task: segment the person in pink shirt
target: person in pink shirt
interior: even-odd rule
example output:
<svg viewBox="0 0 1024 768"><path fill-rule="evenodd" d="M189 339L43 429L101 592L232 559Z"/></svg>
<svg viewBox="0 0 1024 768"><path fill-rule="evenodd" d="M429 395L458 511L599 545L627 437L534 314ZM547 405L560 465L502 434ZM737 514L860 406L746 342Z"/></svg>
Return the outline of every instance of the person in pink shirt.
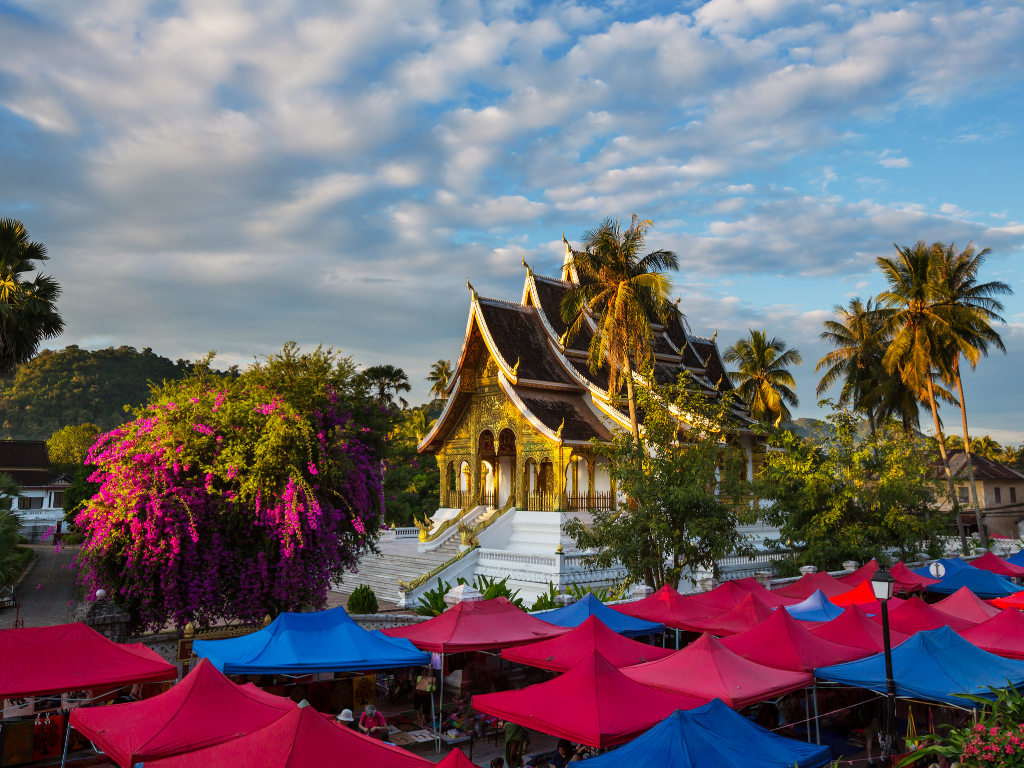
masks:
<svg viewBox="0 0 1024 768"><path fill-rule="evenodd" d="M377 711L373 705L367 705L359 720L359 730L368 736L382 740L386 740L388 729L383 715Z"/></svg>

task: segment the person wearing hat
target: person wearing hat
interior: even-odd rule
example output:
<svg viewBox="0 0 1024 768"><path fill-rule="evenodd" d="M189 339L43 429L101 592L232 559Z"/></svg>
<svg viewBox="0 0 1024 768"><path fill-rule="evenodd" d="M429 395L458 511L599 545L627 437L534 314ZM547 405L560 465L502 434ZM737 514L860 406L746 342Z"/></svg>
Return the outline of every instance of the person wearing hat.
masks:
<svg viewBox="0 0 1024 768"><path fill-rule="evenodd" d="M352 712L350 709L343 709L341 713L337 717L338 722L343 726L351 730L358 731L358 727L354 720Z"/></svg>
<svg viewBox="0 0 1024 768"><path fill-rule="evenodd" d="M383 715L376 710L375 706L371 705L367 705L359 721L359 730L368 736L382 740L386 740L388 729Z"/></svg>

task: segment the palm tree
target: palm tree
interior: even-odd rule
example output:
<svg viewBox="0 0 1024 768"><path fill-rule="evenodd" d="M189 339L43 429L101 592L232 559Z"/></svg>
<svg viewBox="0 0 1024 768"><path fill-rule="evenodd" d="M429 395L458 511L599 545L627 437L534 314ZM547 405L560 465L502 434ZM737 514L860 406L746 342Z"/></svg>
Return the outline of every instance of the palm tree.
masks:
<svg viewBox="0 0 1024 768"><path fill-rule="evenodd" d="M430 373L425 379L433 385L428 393L436 399L439 399L446 403L448 395L447 389L454 373L451 366L451 361L441 359L431 365Z"/></svg>
<svg viewBox="0 0 1024 768"><path fill-rule="evenodd" d="M1020 469L1019 465L1024 464L1024 445L1015 448L1014 446L1008 445L1003 450L1000 461L1011 468Z"/></svg>
<svg viewBox="0 0 1024 768"><path fill-rule="evenodd" d="M389 405L394 403L393 393L412 391L408 377L402 369L391 364L374 366L366 369L362 374L371 387L377 388L378 400Z"/></svg>
<svg viewBox="0 0 1024 768"><path fill-rule="evenodd" d="M591 319L598 325L590 344L588 363L594 373L607 361L609 368L609 396L613 396L621 389L622 379L626 384L631 427L635 445L640 445L633 385L634 365L638 369L650 360L653 336L652 321L664 323L672 313L672 306L667 299L671 283L664 272L678 269L678 258L672 251L660 250L641 256L646 234L654 224L633 215L630 227L624 231L618 221L610 218L583 235L584 252L574 255L574 263L580 282L566 292L561 305L562 319L568 326L564 342L570 343Z"/></svg>
<svg viewBox="0 0 1024 768"><path fill-rule="evenodd" d="M815 391L819 397L839 381L844 381L838 404L850 405L856 410L866 412L872 434L876 428L877 395L882 371L881 362L887 340L881 323L874 310L873 297L864 302L858 297L850 300L847 308L835 304L833 311L836 320L826 320L820 338L837 348L818 361L814 372L826 369Z"/></svg>
<svg viewBox="0 0 1024 768"><path fill-rule="evenodd" d="M38 274L30 281L27 275L36 269L36 261L47 261L46 249L41 243L30 241L27 231L20 221L3 217L0 221L0 376L9 376L18 365L31 359L37 351L41 341L59 336L65 327L55 305L61 291L59 284L51 277Z"/></svg>
<svg viewBox="0 0 1024 768"><path fill-rule="evenodd" d="M767 332L748 329L749 337L740 339L724 352L723 358L726 363L736 364L740 370L728 373L731 380L736 384L739 395L749 404L751 415L756 421L773 422L777 427L783 419L790 420L791 414L787 405L797 406L799 402L794 390L795 382L788 370L789 366L802 364L802 356L797 349L787 349L784 341L777 338L767 339Z"/></svg>
<svg viewBox="0 0 1024 768"><path fill-rule="evenodd" d="M414 436L417 443L421 442L436 421L428 418L425 406L412 412L407 423L407 427L410 433Z"/></svg>
<svg viewBox="0 0 1024 768"><path fill-rule="evenodd" d="M1001 337L992 327L992 321L1006 322L999 314L1004 306L993 297L997 295L1012 295L1012 289L1000 280L981 284L977 283L977 275L991 249L987 248L975 253L973 242L960 253L954 243L947 247L938 242L934 246L936 258L937 283L940 303L950 311L951 322L946 334L949 344L947 352L951 371L957 383L964 438L966 446L965 454L969 476L969 485L974 508L980 520L980 506L976 491L971 453L973 445L969 435L960 364L962 355L974 370L981 356L987 356L989 344L1006 353Z"/></svg>
<svg viewBox="0 0 1024 768"><path fill-rule="evenodd" d="M21 491L20 487L8 473L0 473L0 586L19 575L15 572L20 561L17 553L21 522L20 516L12 508L13 500L19 496Z"/></svg>
<svg viewBox="0 0 1024 768"><path fill-rule="evenodd" d="M940 295L936 265L936 250L921 239L912 247L896 247L896 258L879 257L876 261L889 284L889 289L878 296L879 314L892 338L882 361L889 373L897 372L912 393L925 393L932 412L940 455L947 481L949 496L954 507L962 545L966 552L967 542L960 507L955 492L936 401L935 380L937 374L948 381L951 376L948 329L953 326L953 311L939 304Z"/></svg>
<svg viewBox="0 0 1024 768"><path fill-rule="evenodd" d="M999 461L1003 450L1002 446L987 434L970 440L969 447L970 452L984 457L992 461Z"/></svg>
<svg viewBox="0 0 1024 768"><path fill-rule="evenodd" d="M964 450L964 439L957 435L946 435L946 444L947 450L951 451Z"/></svg>

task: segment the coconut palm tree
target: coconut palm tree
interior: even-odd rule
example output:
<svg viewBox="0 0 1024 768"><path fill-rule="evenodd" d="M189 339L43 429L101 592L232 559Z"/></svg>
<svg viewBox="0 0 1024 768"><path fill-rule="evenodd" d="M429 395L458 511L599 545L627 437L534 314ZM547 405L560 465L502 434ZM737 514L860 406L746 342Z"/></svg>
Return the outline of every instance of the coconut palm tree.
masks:
<svg viewBox="0 0 1024 768"><path fill-rule="evenodd" d="M616 395L625 380L631 426L635 444L640 444L633 385L634 367L641 368L650 360L653 335L652 322L664 323L672 313L672 306L668 301L670 282L665 272L678 269L678 258L672 251L658 250L642 256L646 234L654 224L633 215L629 229L623 230L618 220L608 218L602 224L583 234L584 251L572 257L581 283L573 286L566 292L561 305L562 320L569 326L565 336L566 343L571 342L591 319L598 325L589 347L588 367L595 373L607 361L609 368L609 396Z"/></svg>
<svg viewBox="0 0 1024 768"><path fill-rule="evenodd" d="M429 394L435 399L439 399L446 403L448 395L447 389L454 373L451 366L451 361L440 359L437 362L431 365L430 373L425 379L432 384Z"/></svg>
<svg viewBox="0 0 1024 768"><path fill-rule="evenodd" d="M408 430L415 439L417 443L421 442L436 421L428 418L426 408L425 406L412 412L408 419L407 426Z"/></svg>
<svg viewBox="0 0 1024 768"><path fill-rule="evenodd" d="M976 513L980 515L980 506L975 486L973 464L971 460L973 445L969 435L961 372L961 357L966 360L974 370L981 356L987 356L990 344L1006 354L1006 349L999 334L992 328L992 322L1006 322L998 313L1003 311L1003 305L993 296L1013 294L1012 289L1001 281L978 283L977 276L990 250L986 248L976 253L972 242L961 253L953 243L947 247L940 243L934 243L938 301L950 311L950 323L946 330L948 345L947 354L950 369L957 383L971 496Z"/></svg>
<svg viewBox="0 0 1024 768"><path fill-rule="evenodd" d="M376 387L378 395L378 400L389 405L394 403L394 394L411 391L408 377L402 369L392 365L388 364L369 367L361 374L371 387ZM402 398L403 405L406 402Z"/></svg>
<svg viewBox="0 0 1024 768"><path fill-rule="evenodd" d="M728 373L739 394L749 405L752 417L758 421L773 422L776 426L792 417L787 405L797 406L800 402L794 391L795 381L787 369L792 365L802 365L802 355L797 349L787 349L785 341L777 338L768 339L767 332L748 329L749 336L738 340L734 345L726 350L723 356L724 362L738 365L738 371Z"/></svg>
<svg viewBox="0 0 1024 768"><path fill-rule="evenodd" d="M36 354L41 341L59 336L63 331L64 323L56 308L56 301L62 292L59 284L51 277L37 274L30 280L30 275L36 268L36 262L47 261L46 248L40 243L31 241L27 231L20 221L3 217L0 221L0 376L7 376L14 372L16 366L29 360Z"/></svg>
<svg viewBox="0 0 1024 768"><path fill-rule="evenodd" d="M1017 447L1009 445L1004 448L1000 458L1001 462L1010 467L1019 470L1024 463L1024 445Z"/></svg>
<svg viewBox="0 0 1024 768"><path fill-rule="evenodd" d="M988 435L984 435L970 440L969 447L970 452L984 457L992 461L999 461L1003 452L1003 447L996 441Z"/></svg>
<svg viewBox="0 0 1024 768"><path fill-rule="evenodd" d="M0 473L0 586L17 576L16 572L19 561L17 557L18 539L20 533L21 521L20 517L13 509L13 500L19 496L21 491L20 487L8 473Z"/></svg>
<svg viewBox="0 0 1024 768"><path fill-rule="evenodd" d="M850 300L846 309L838 304L833 307L834 320L826 320L820 338L837 348L817 361L815 372L826 369L816 389L816 393L819 397L839 381L843 382L842 392L838 401L840 405L848 405L867 414L872 434L876 428L877 393L884 370L881 363L887 341L882 324L874 310L873 297L864 302L858 297Z"/></svg>

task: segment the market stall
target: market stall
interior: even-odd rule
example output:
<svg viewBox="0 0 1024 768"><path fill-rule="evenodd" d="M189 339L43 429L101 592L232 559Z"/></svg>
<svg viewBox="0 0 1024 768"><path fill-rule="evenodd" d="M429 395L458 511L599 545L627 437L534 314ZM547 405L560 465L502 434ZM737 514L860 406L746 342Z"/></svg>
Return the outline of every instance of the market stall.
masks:
<svg viewBox="0 0 1024 768"><path fill-rule="evenodd" d="M804 627L785 611L778 611L752 630L720 640L722 645L745 659L773 668L794 671L811 672L818 667L829 666L859 659L871 655L871 651L821 638Z"/></svg>
<svg viewBox="0 0 1024 768"><path fill-rule="evenodd" d="M963 638L979 648L1002 657L1024 660L1024 616L1017 608L1006 608L988 620L959 633Z"/></svg>
<svg viewBox="0 0 1024 768"><path fill-rule="evenodd" d="M503 650L500 655L507 660L553 671L563 672L573 667L594 650L616 668L657 660L671 655L675 651L637 642L614 632L595 616L591 616L579 626L561 636L537 643Z"/></svg>
<svg viewBox="0 0 1024 768"><path fill-rule="evenodd" d="M831 602L822 590L817 590L803 601L794 605L786 606L785 610L794 618L804 622L810 622L818 624L830 621L842 614L844 609Z"/></svg>
<svg viewBox="0 0 1024 768"><path fill-rule="evenodd" d="M307 768L311 766L343 765L349 768L430 768L433 764L405 750L347 729L318 713L313 707L301 704L264 727L239 738L202 749L146 762L145 768L276 768Z"/></svg>
<svg viewBox="0 0 1024 768"><path fill-rule="evenodd" d="M926 603L919 597L913 597L894 609L889 609L889 625L890 629L906 634L913 635L918 632L931 630L946 626L950 627L955 631L960 631L975 625L970 621L947 614ZM873 616L872 620L881 624L881 616Z"/></svg>
<svg viewBox="0 0 1024 768"><path fill-rule="evenodd" d="M870 582L865 581L855 588L846 593L831 599L831 603L844 608L851 605L858 605L867 615L878 615L881 611L881 605L875 597ZM903 604L904 600L895 597L888 600L888 605L891 610Z"/></svg>
<svg viewBox="0 0 1024 768"><path fill-rule="evenodd" d="M767 588L755 578L751 577L744 578L731 580L730 583L745 589L753 594L766 605L772 608L777 608L783 606L798 604L802 600L795 598L786 597Z"/></svg>
<svg viewBox="0 0 1024 768"><path fill-rule="evenodd" d="M987 551L984 555L972 561L971 565L977 569L990 571L998 575L1010 578L1024 576L1024 567L1003 559Z"/></svg>
<svg viewBox="0 0 1024 768"><path fill-rule="evenodd" d="M804 600L817 591L821 591L828 597L834 597L850 591L852 587L839 581L826 572L817 572L802 575L796 582L786 585L774 591L779 594L787 597Z"/></svg>
<svg viewBox="0 0 1024 768"><path fill-rule="evenodd" d="M734 580L728 580L708 592L686 595L687 599L716 611L720 614L736 606L747 596L752 594L752 590L738 583Z"/></svg>
<svg viewBox="0 0 1024 768"><path fill-rule="evenodd" d="M194 654L207 659L224 674L304 674L323 672L364 671L424 665L429 663L429 655L377 633L368 631L356 624L341 606L330 610L311 613L282 613L266 627L254 633L224 640L196 640L193 645Z"/></svg>
<svg viewBox="0 0 1024 768"><path fill-rule="evenodd" d="M882 627L868 616L859 605L851 605L846 608L841 615L831 621L809 630L815 636L833 642L851 646L875 653L882 652L884 647L883 632ZM911 636L890 629L890 640L892 648L908 640Z"/></svg>
<svg viewBox="0 0 1024 768"><path fill-rule="evenodd" d="M289 699L267 693L250 683L240 686L230 681L204 658L183 680L165 693L147 700L111 706L74 709L70 717L71 726L81 733L122 768L132 768L137 764L201 749L243 736L268 725L295 708L295 703Z"/></svg>
<svg viewBox="0 0 1024 768"><path fill-rule="evenodd" d="M666 626L660 622L653 622L631 616L613 609L606 605L591 592L587 592L579 601L561 608L536 614L538 618L548 623L569 628L578 627L590 617L596 617L606 626L615 632L625 637L647 636L663 632Z"/></svg>
<svg viewBox="0 0 1024 768"><path fill-rule="evenodd" d="M1024 684L1024 661L1003 658L976 647L946 625L934 630L922 631L892 650L892 662L897 696L941 703L965 709L974 708L975 704L955 694L964 693L994 699L990 688L1003 688L1010 684L1017 686ZM877 654L864 659L817 670L815 674L820 679L882 693L886 692L885 654Z"/></svg>
<svg viewBox="0 0 1024 768"><path fill-rule="evenodd" d="M680 694L707 701L718 697L735 710L797 689L813 687L813 676L808 673L774 669L748 660L731 651L720 641L707 633L685 648L664 659L621 669L622 673L638 683L661 690Z"/></svg>
<svg viewBox="0 0 1024 768"><path fill-rule="evenodd" d="M828 763L831 757L828 747L814 746L773 734L732 710L720 700L716 699L701 707L688 711L677 711L646 733L619 749L586 761L588 768L722 768L782 768L796 765L802 768L818 768Z"/></svg>
<svg viewBox="0 0 1024 768"><path fill-rule="evenodd" d="M574 667L550 681L519 690L474 696L472 704L478 710L541 732L569 739L596 748L604 748L627 742L649 729L678 709L690 709L704 704L708 700L649 688L630 679L595 651L590 653Z"/></svg>
<svg viewBox="0 0 1024 768"><path fill-rule="evenodd" d="M614 610L625 615L664 625L669 628L678 629L684 627L688 622L709 618L724 612L732 605L719 609L702 603L695 602L692 598L683 595L667 584L649 596L637 601L610 606Z"/></svg>
<svg viewBox="0 0 1024 768"><path fill-rule="evenodd" d="M936 603L932 607L949 615L978 624L986 621L1001 612L1001 609L984 602L965 585L951 595Z"/></svg>
<svg viewBox="0 0 1024 768"><path fill-rule="evenodd" d="M1024 591L1012 583L1009 579L990 571L971 568L965 568L951 575L945 577L939 582L929 585L927 589L930 593L943 594L952 594L965 586L978 597L988 599L996 599L1006 597Z"/></svg>
<svg viewBox="0 0 1024 768"><path fill-rule="evenodd" d="M734 606L721 615L707 619L689 622L680 627L689 631L701 633L708 632L718 637L724 637L740 633L749 630L764 621L773 614L773 609L767 606L751 593L747 592L743 598Z"/></svg>

